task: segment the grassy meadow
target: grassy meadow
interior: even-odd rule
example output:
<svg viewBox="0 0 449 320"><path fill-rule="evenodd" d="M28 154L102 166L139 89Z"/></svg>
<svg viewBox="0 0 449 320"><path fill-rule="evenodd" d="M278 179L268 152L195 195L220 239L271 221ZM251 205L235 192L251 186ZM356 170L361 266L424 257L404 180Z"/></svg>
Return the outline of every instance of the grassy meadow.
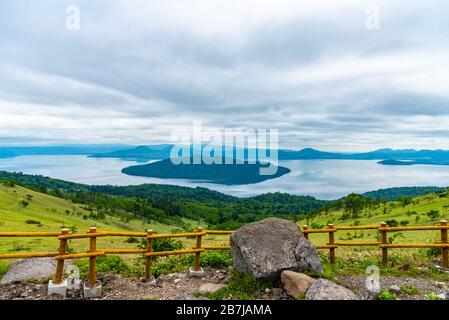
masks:
<svg viewBox="0 0 449 320"><path fill-rule="evenodd" d="M68 228L73 232L82 233L94 225L98 231L124 231L143 232L148 229L152 229L158 233L173 233L182 231L176 226L165 225L157 222L148 223L140 219L134 219L126 223L115 217L106 215L105 219L97 220L89 217L90 212L81 206L56 197L40 193L18 186L10 187L0 184L0 232L28 231L33 232L59 232L63 227ZM57 251L59 244L57 238L26 238L0 237L0 253L40 252ZM137 247L136 239L128 239L124 237L100 237L97 241L97 248L124 249L133 249ZM84 252L88 250L89 243L87 239L75 239L69 241L69 249L75 252ZM228 236L209 236L205 238L204 243L218 245L228 243ZM187 249L194 245L194 239L178 238ZM183 220L195 227L200 225L206 228L206 224L184 218ZM0 260L0 275L4 269L12 260ZM122 256L129 261L133 260L136 256Z"/></svg>

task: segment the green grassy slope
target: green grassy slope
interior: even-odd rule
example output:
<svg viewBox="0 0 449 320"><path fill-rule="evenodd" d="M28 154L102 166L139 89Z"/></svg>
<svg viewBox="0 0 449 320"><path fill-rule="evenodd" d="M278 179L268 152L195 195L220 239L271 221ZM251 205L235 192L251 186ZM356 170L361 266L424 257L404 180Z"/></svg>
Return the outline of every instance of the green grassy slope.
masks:
<svg viewBox="0 0 449 320"><path fill-rule="evenodd" d="M346 220L342 220L343 209L330 211L326 215L324 212L309 220L305 219L298 221L298 225L308 224L310 228L326 227L327 223L332 223L337 226L360 225L378 225L382 222L390 220L395 220L408 226L421 225L437 225L441 219L449 219L449 192L439 192L417 197L411 199L411 203L405 205L399 201L391 201L370 210L363 209L359 217ZM402 233L394 239L393 243L405 242L416 243L422 243L433 242L439 239L440 235L440 231L407 231ZM363 230L355 232L342 231L336 232L336 241L376 241L377 230ZM327 240L327 234L313 234L309 236L313 243L325 243ZM438 216L432 216L427 214L433 210L438 211ZM390 232L388 236L393 236Z"/></svg>
<svg viewBox="0 0 449 320"><path fill-rule="evenodd" d="M161 224L156 222L149 224L137 218L125 223L116 217L108 216L104 219L95 220L88 217L89 212L80 206L59 198L36 192L19 186L9 187L0 184L0 232L22 231L49 232L60 231L62 227L66 227L76 232L86 232L90 226L96 226L98 230L119 231L135 231L142 232L147 229L151 229L159 233L170 233L179 231L178 227ZM0 253L12 253L32 251L56 251L58 247L58 240L53 238L0 238ZM98 238L98 248L135 248L137 244L125 242L126 238L122 237ZM70 241L69 248L79 251L85 251L88 247L88 241L84 239ZM199 222L183 219L193 226L197 226ZM185 240L187 245L191 245L192 240ZM22 201L28 202L25 206Z"/></svg>

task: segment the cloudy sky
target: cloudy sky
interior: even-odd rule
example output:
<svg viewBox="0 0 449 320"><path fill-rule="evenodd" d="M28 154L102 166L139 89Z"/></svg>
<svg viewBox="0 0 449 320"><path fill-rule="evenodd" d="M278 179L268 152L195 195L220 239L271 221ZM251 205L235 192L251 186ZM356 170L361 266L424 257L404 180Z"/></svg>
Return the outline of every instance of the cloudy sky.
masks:
<svg viewBox="0 0 449 320"><path fill-rule="evenodd" d="M208 128L278 128L281 147L295 148L314 147L326 150L367 150L384 147L401 148L449 148L449 2L428 0L350 1L246 0L242 1L216 0L163 1L151 0L77 1L2 1L0 5L0 145L16 144L101 143L149 144L168 142L172 130L190 126L195 119ZM68 29L66 7L73 4L79 8L80 29ZM379 29L374 25L376 7L379 11Z"/></svg>

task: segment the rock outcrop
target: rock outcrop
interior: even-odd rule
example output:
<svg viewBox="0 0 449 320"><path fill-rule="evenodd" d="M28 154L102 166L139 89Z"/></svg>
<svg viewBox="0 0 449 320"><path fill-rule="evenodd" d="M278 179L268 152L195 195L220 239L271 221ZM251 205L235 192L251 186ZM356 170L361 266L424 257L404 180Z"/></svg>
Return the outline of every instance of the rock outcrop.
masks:
<svg viewBox="0 0 449 320"><path fill-rule="evenodd" d="M336 284L328 280L320 278L307 290L305 297L306 300L359 300L357 296L350 290L342 286Z"/></svg>
<svg viewBox="0 0 449 320"><path fill-rule="evenodd" d="M281 272L285 270L290 270L300 272L322 273L322 266L316 248L305 238L296 224L290 221L276 218L269 218L258 222L247 224L231 235L231 252L234 269L251 274L255 280L267 280L274 281L279 280Z"/></svg>
<svg viewBox="0 0 449 320"><path fill-rule="evenodd" d="M286 270L281 273L281 281L283 285L284 289L288 295L296 299L304 297L307 290L314 284L316 280L304 274L288 270Z"/></svg>

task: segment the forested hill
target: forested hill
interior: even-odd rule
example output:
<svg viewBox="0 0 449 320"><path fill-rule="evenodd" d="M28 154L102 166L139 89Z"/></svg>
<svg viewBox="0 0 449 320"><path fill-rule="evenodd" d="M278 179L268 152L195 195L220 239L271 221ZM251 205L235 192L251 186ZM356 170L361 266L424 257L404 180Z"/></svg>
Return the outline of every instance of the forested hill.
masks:
<svg viewBox="0 0 449 320"><path fill-rule="evenodd" d="M197 220L202 220L210 226L222 229L232 229L240 227L242 224L262 219L269 216L277 216L287 219L296 220L314 211L321 209L327 202L310 197L276 193L247 198L238 198L204 188L193 188L168 185L146 184L135 186L92 186L39 176L16 173L11 173L0 171L0 180L4 183L21 185L40 192L49 194L88 206L93 210L99 213L98 216L128 213L151 220L169 224L177 224L183 227L181 217Z"/></svg>
<svg viewBox="0 0 449 320"><path fill-rule="evenodd" d="M413 186L415 187L402 187L382 189L363 193L363 196L374 199L389 200L397 200L403 197L411 197L420 196L439 191L447 189L448 188L442 187L431 186L425 187L419 187Z"/></svg>
<svg viewBox="0 0 449 320"><path fill-rule="evenodd" d="M323 201L310 196L301 196L282 193L270 193L248 198L239 198L204 188L193 188L169 185L147 184L131 186L93 186L81 184L40 176L0 171L0 182L11 185L17 184L40 192L56 196L83 205L91 210L99 218L108 215L127 216L131 215L152 221L158 221L162 223L178 225L184 228L188 228L182 221L182 217L194 220L201 220L211 228L228 229L235 229L246 223L252 222L271 216L275 216L296 221L346 203L346 199L360 199L365 203L378 203L389 200L422 195L442 189L437 187L422 187L394 188L370 192L363 195L353 195L334 201Z"/></svg>

